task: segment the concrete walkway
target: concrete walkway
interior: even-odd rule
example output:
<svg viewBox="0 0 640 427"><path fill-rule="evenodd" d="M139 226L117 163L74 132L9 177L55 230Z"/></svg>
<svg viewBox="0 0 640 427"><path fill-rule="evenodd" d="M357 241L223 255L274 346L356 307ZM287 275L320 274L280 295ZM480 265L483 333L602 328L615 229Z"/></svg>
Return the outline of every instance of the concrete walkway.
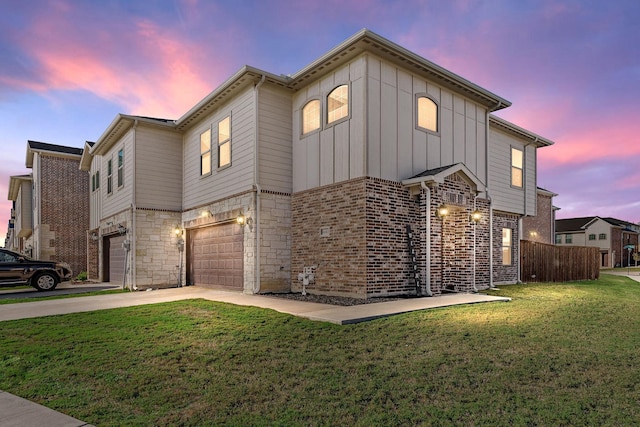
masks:
<svg viewBox="0 0 640 427"><path fill-rule="evenodd" d="M190 299L203 299L245 306L251 306L269 309L317 321L329 322L342 325L356 323L413 311L464 304L501 301L510 301L509 298L489 296L480 294L448 294L444 296L406 299L396 301L348 306L337 306L299 301L264 295L248 295L236 292L214 290L192 286L188 287L139 292L101 295L0 305L0 321L4 321L135 306ZM68 427L91 426L84 422L0 390L0 427L37 427L41 426L54 427Z"/></svg>
<svg viewBox="0 0 640 427"><path fill-rule="evenodd" d="M448 294L436 297L411 298L394 301L352 306L338 306L300 301L265 295L249 295L238 292L215 290L194 286L139 292L99 295L53 300L38 301L0 305L0 321L4 321L55 315L101 310L198 298L244 306L251 306L269 309L317 321L324 321L342 325L356 323L413 311L456 305L510 300L509 298L475 294Z"/></svg>

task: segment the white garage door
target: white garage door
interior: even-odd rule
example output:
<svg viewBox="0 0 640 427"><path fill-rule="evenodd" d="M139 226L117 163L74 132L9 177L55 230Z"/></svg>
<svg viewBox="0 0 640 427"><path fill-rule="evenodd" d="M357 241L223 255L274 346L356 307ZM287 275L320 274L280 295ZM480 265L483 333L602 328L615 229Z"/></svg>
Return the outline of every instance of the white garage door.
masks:
<svg viewBox="0 0 640 427"><path fill-rule="evenodd" d="M235 223L226 224L191 230L188 233L187 240L189 245L187 254L188 260L188 275L187 280L190 284L194 285L233 290L243 290L243 227Z"/></svg>
<svg viewBox="0 0 640 427"><path fill-rule="evenodd" d="M108 251L106 255L108 260L108 281L120 284L123 282L125 265L125 251L122 245L126 236L116 235L118 236L113 236L107 239L107 249Z"/></svg>

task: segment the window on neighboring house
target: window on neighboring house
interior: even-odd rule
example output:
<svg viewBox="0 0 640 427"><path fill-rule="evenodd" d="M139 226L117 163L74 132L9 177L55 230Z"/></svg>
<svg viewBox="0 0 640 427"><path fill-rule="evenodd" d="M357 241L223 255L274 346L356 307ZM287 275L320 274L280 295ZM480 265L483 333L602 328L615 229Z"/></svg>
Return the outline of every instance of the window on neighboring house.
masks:
<svg viewBox="0 0 640 427"><path fill-rule="evenodd" d="M562 236L560 234L556 234L555 237L555 243L557 244L561 244L562 242Z"/></svg>
<svg viewBox="0 0 640 427"><path fill-rule="evenodd" d="M417 124L420 128L435 132L438 132L438 105L431 99L424 96L417 97Z"/></svg>
<svg viewBox="0 0 640 427"><path fill-rule="evenodd" d="M124 152L121 148L118 152L118 166L117 175L118 187L122 187L124 183L123 169L124 165Z"/></svg>
<svg viewBox="0 0 640 427"><path fill-rule="evenodd" d="M591 241L592 241L596 240L596 235L594 234L589 234L588 240L589 239Z"/></svg>
<svg viewBox="0 0 640 427"><path fill-rule="evenodd" d="M502 265L512 265L512 230L509 228L502 228Z"/></svg>
<svg viewBox="0 0 640 427"><path fill-rule="evenodd" d="M91 190L92 192L95 191L96 187L95 186L95 173L93 176L92 174L91 181L92 179L91 184Z"/></svg>
<svg viewBox="0 0 640 427"><path fill-rule="evenodd" d="M100 171L98 170L95 175L95 188L96 190L100 188Z"/></svg>
<svg viewBox="0 0 640 427"><path fill-rule="evenodd" d="M349 85L342 85L335 88L327 97L327 124L330 124L349 115Z"/></svg>
<svg viewBox="0 0 640 427"><path fill-rule="evenodd" d="M306 103L302 110L302 133L303 135L314 131L320 129L321 105L320 100L316 99L310 101Z"/></svg>
<svg viewBox="0 0 640 427"><path fill-rule="evenodd" d="M600 234L599 235L599 240L605 240L607 239L607 235L604 233Z"/></svg>
<svg viewBox="0 0 640 427"><path fill-rule="evenodd" d="M218 123L218 168L223 167L231 164L231 145L230 122L230 116L228 116Z"/></svg>
<svg viewBox="0 0 640 427"><path fill-rule="evenodd" d="M113 190L112 183L113 179L112 174L112 161L110 158L107 163L107 194L111 194Z"/></svg>
<svg viewBox="0 0 640 427"><path fill-rule="evenodd" d="M201 160L200 163L201 175L207 175L211 173L211 163L212 165L211 156L211 129L207 129L205 132L201 133L200 138L200 156Z"/></svg>
<svg viewBox="0 0 640 427"><path fill-rule="evenodd" d="M566 234L565 237L565 243L570 244L572 243L572 235L570 234Z"/></svg>
<svg viewBox="0 0 640 427"><path fill-rule="evenodd" d="M511 147L511 185L515 187L523 187L523 151L519 149Z"/></svg>

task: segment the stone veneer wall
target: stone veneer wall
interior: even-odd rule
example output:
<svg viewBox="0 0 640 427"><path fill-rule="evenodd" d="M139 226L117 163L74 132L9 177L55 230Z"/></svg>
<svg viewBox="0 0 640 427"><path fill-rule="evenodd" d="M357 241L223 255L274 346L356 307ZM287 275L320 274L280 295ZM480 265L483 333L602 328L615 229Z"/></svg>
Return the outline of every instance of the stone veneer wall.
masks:
<svg viewBox="0 0 640 427"><path fill-rule="evenodd" d="M87 231L87 278L90 280L100 280L99 270L100 266L100 260L99 256L100 250L100 242L99 238L95 240L91 238L92 234L99 236L100 229L97 228L92 230Z"/></svg>
<svg viewBox="0 0 640 427"><path fill-rule="evenodd" d="M367 298L367 244L366 240L367 230L366 194L367 178L360 178L353 180L326 186L293 194L291 204L292 215L291 222L292 229L291 256L291 287L293 292L300 292L303 284L298 281L298 274L303 272L303 267L316 266L315 281L305 288L311 294L346 296L362 298Z"/></svg>
<svg viewBox="0 0 640 427"><path fill-rule="evenodd" d="M494 255L493 280L495 284L502 284L517 283L518 279L519 257L519 217L518 215L498 211L494 211L493 216L493 250ZM510 228L512 231L512 260L511 265L503 265L502 256L502 228Z"/></svg>
<svg viewBox="0 0 640 427"><path fill-rule="evenodd" d="M291 195L283 193L276 193L263 191L260 196L260 227L260 289L260 293L275 292L289 292L291 288Z"/></svg>
<svg viewBox="0 0 640 427"><path fill-rule="evenodd" d="M135 277L132 282L139 291L150 288L163 288L177 286L179 274L180 254L177 244L178 240L174 232L176 226L181 224L181 212L145 209L137 208L136 212L135 233L135 243L131 249L135 251Z"/></svg>

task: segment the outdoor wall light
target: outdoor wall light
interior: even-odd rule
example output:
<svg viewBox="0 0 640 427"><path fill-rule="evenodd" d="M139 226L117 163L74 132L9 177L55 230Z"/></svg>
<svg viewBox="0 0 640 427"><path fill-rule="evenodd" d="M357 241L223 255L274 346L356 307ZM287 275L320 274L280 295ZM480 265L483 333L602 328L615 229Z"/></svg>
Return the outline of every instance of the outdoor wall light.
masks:
<svg viewBox="0 0 640 427"><path fill-rule="evenodd" d="M445 205L444 204L437 208L437 215L441 218L443 218L449 214L449 208Z"/></svg>
<svg viewBox="0 0 640 427"><path fill-rule="evenodd" d="M242 226L247 225L251 229L253 222L252 218L250 217L246 217L243 215L239 215L236 219L237 224L238 224Z"/></svg>
<svg viewBox="0 0 640 427"><path fill-rule="evenodd" d="M480 211L476 209L470 215L470 220L475 223L477 224L481 219L482 217L482 215Z"/></svg>
<svg viewBox="0 0 640 427"><path fill-rule="evenodd" d="M123 224L118 224L117 227L118 233L121 235L125 235L123 234L127 233L127 228L122 225Z"/></svg>
<svg viewBox="0 0 640 427"><path fill-rule="evenodd" d="M96 241L99 240L99 236L96 232L92 232L90 236L90 237L92 241Z"/></svg>
<svg viewBox="0 0 640 427"><path fill-rule="evenodd" d="M173 228L173 233L176 237L180 237L183 235L183 231L180 225L175 225L174 230Z"/></svg>

